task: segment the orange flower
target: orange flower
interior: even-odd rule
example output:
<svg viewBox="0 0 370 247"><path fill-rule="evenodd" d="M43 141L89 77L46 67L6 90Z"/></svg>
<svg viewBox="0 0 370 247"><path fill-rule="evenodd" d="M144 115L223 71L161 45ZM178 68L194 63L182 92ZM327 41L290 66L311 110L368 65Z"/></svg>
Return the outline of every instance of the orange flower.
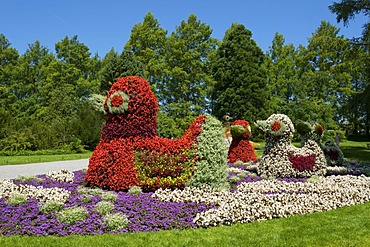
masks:
<svg viewBox="0 0 370 247"><path fill-rule="evenodd" d="M112 97L111 104L111 105L115 107L119 107L123 102L124 104L124 101L121 95L115 95Z"/></svg>
<svg viewBox="0 0 370 247"><path fill-rule="evenodd" d="M275 122L271 125L271 129L275 132L278 131L281 127L280 123L278 121L273 121Z"/></svg>

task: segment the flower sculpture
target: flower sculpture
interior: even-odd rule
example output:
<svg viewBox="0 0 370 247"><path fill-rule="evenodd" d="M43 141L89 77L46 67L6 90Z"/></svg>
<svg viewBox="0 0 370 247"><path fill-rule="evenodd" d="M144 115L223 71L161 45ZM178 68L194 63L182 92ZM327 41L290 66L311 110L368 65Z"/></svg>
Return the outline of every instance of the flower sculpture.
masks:
<svg viewBox="0 0 370 247"><path fill-rule="evenodd" d="M136 76L129 76L124 78L120 78L113 84L106 97L104 108L108 118L101 134L101 140L91 156L86 175L86 181L88 185L114 190L127 190L134 186L139 186L148 191L153 191L159 188L182 188L187 185L196 186L209 185L215 187L225 186L227 179L227 148L224 144L224 140L221 122L210 116L202 115L196 118L181 138L176 140L158 137L156 132L158 104L155 96L146 80Z"/></svg>
<svg viewBox="0 0 370 247"><path fill-rule="evenodd" d="M308 140L312 140L316 142L320 147L323 151L328 165L330 166L343 165L344 161L344 157L343 153L339 147L338 147L333 140L328 140L323 145L322 140L324 131L324 127L316 122L306 122L300 121L297 125L297 131L301 136L301 145L304 145Z"/></svg>
<svg viewBox="0 0 370 247"><path fill-rule="evenodd" d="M258 165L258 172L261 176L274 177L310 177L313 175L324 175L326 172L326 162L324 154L319 145L315 142L309 139L302 148L297 148L291 144L291 139L295 130L291 120L288 116L281 114L273 114L265 121L257 121L257 126L263 130L265 138L266 144L264 152Z"/></svg>
<svg viewBox="0 0 370 247"><path fill-rule="evenodd" d="M228 153L228 158L229 162L233 163L237 161L241 161L246 162L253 161L257 160L254 149L249 140L251 135L251 128L248 122L244 120L235 120L230 128L230 132L232 136L232 141Z"/></svg>

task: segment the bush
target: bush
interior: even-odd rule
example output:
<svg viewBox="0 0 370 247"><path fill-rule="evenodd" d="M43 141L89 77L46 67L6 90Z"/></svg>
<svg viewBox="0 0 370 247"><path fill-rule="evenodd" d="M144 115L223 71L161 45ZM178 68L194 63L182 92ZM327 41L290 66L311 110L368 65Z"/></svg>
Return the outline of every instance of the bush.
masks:
<svg viewBox="0 0 370 247"><path fill-rule="evenodd" d="M104 217L104 222L102 223L110 229L110 230L115 231L122 229L127 228L129 221L128 217L125 215L121 213L117 213L113 214L110 214Z"/></svg>
<svg viewBox="0 0 370 247"><path fill-rule="evenodd" d="M27 201L27 197L25 195L18 193L14 193L9 196L9 197L6 201L7 204L10 205L16 206L21 205L25 205Z"/></svg>
<svg viewBox="0 0 370 247"><path fill-rule="evenodd" d="M57 201L50 200L40 205L40 211L45 214L45 213L53 211L58 212L63 208L64 204L64 203Z"/></svg>
<svg viewBox="0 0 370 247"><path fill-rule="evenodd" d="M57 219L60 221L68 224L71 225L79 221L82 221L87 217L88 213L84 207L70 207L72 208L67 208L59 212L57 216Z"/></svg>
<svg viewBox="0 0 370 247"><path fill-rule="evenodd" d="M94 208L94 211L100 214L105 215L110 214L114 209L114 204L111 202L105 201L101 201L97 203Z"/></svg>

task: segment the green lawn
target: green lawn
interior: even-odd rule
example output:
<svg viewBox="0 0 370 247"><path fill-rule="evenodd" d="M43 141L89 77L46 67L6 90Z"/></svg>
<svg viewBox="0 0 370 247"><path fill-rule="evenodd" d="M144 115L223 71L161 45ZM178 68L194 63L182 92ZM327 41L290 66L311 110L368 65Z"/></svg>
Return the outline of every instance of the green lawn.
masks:
<svg viewBox="0 0 370 247"><path fill-rule="evenodd" d="M24 164L33 163L46 162L55 161L72 160L88 158L91 156L91 152L87 152L85 153L73 154L51 155L38 155L16 156L0 156L0 165L5 165Z"/></svg>
<svg viewBox="0 0 370 247"><path fill-rule="evenodd" d="M282 246L370 246L370 202L364 204L355 206L342 208L322 213L315 213L308 215L277 219L246 224L239 224L232 226L224 226L205 229L196 229L154 232L155 233L143 233L110 235L60 237L36 237L22 236L0 237L0 246L64 246L68 247L79 246L194 246Z"/></svg>
<svg viewBox="0 0 370 247"><path fill-rule="evenodd" d="M340 146L343 152L345 158L349 159L350 160L356 160L362 162L369 162L370 164L370 148L368 148L368 145L370 145L370 142L360 142L348 141L344 141L340 143Z"/></svg>

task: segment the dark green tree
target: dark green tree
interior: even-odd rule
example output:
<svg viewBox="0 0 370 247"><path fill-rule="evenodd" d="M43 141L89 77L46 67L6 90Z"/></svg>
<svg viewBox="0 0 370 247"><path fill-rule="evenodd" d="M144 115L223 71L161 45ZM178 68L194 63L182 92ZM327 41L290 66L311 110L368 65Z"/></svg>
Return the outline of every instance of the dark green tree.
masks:
<svg viewBox="0 0 370 247"><path fill-rule="evenodd" d="M252 122L258 119L265 119L268 111L266 102L270 100L268 95L267 84L267 72L264 65L265 56L252 37L252 32L243 25L234 23L227 31L217 51L216 57L212 67L213 69L213 75L216 81L213 93L213 114L220 119L227 113L235 119L244 119Z"/></svg>
<svg viewBox="0 0 370 247"><path fill-rule="evenodd" d="M102 61L102 68L100 72L101 76L101 80L100 91L104 94L109 90L111 86L118 78L127 76L131 75L144 76L144 67L142 63L135 58L131 52L123 51L120 55L112 48L105 56Z"/></svg>

